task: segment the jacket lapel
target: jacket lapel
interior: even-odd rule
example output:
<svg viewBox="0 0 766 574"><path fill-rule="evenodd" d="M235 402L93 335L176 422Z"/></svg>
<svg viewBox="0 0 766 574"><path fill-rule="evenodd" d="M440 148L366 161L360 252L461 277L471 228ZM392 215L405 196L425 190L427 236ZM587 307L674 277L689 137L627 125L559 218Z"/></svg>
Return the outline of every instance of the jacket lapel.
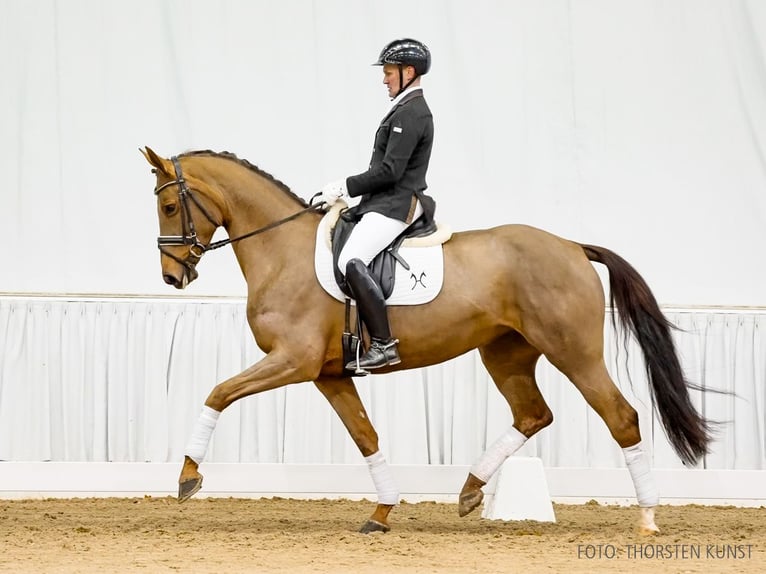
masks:
<svg viewBox="0 0 766 574"><path fill-rule="evenodd" d="M423 97L423 93L422 89L418 89L420 90L415 90L406 95L403 99L390 109L380 122L381 125L385 123L389 118L399 107L412 100L418 97Z"/></svg>

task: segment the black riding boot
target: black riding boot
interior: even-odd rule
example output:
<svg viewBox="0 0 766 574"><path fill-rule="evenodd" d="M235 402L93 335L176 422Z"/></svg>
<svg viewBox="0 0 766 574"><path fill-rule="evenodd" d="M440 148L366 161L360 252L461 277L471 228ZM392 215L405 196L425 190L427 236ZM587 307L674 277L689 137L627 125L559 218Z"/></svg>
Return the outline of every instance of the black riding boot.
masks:
<svg viewBox="0 0 766 574"><path fill-rule="evenodd" d="M381 288L371 274L367 266L359 259L353 259L347 263L345 277L355 299L358 311L369 332L371 340L371 346L364 355L360 357L358 367L367 370L400 363L397 347L398 340L392 338L387 313L386 304ZM357 361L351 361L346 365L346 369L357 370Z"/></svg>

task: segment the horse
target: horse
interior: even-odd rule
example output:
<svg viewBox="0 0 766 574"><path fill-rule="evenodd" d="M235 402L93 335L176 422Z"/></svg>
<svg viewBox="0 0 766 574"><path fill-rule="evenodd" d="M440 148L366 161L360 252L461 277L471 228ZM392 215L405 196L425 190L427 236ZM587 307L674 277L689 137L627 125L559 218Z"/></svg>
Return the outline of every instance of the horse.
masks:
<svg viewBox="0 0 766 574"><path fill-rule="evenodd" d="M646 535L658 532L653 513L659 499L642 445L637 412L622 395L607 371L603 354L606 295L593 263L604 265L609 271L609 305L614 326L635 337L644 356L652 398L669 442L683 462L693 464L708 451L712 426L692 405L689 390L697 387L685 379L672 337L672 324L666 319L647 283L629 262L607 248L574 242L529 225L511 224L456 233L443 244L444 287L429 304L388 307L392 331L398 337L401 363L376 370L377 374L438 364L475 349L511 411L514 424L472 466L458 497L458 514L463 517L478 507L483 498L482 488L506 458L532 436L553 422L553 415L537 385L534 368L542 355L570 380L605 423L612 436L624 452L641 510L638 527ZM230 244L247 283L246 315L252 334L266 356L242 372L213 386L189 442L178 481L178 502L186 501L202 487L200 465L219 414L238 399L294 383L312 382L334 409L367 463L379 498L360 532L390 531L389 515L400 494L378 445L378 435L362 404L352 376L346 371L341 341L344 328L344 305L321 288L313 266L316 232L324 211L301 198L273 176L231 152L188 151L167 160L147 147L141 151L155 173L161 269L164 282L180 290L198 277L197 264L206 252ZM211 243L215 230L222 226L230 238Z"/></svg>

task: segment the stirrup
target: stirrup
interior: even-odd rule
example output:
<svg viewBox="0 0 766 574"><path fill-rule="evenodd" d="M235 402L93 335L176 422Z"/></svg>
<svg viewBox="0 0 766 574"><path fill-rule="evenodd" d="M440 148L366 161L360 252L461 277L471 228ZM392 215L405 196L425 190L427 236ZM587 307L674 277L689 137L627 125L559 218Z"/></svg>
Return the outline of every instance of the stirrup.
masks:
<svg viewBox="0 0 766 574"><path fill-rule="evenodd" d="M362 346L362 342L360 339L356 345L355 360L348 363L345 367L348 370L353 370L355 375L360 376L365 376L370 374L368 371L360 367L361 350Z"/></svg>

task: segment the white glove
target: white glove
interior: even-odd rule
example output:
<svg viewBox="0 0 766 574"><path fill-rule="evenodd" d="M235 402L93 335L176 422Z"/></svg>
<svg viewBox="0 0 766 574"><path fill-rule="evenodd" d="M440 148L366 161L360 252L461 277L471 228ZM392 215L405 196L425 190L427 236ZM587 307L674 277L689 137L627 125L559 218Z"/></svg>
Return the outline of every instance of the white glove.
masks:
<svg viewBox="0 0 766 574"><path fill-rule="evenodd" d="M329 183L322 187L321 192L321 201L331 206L334 205L339 198L347 194L346 181L344 177L344 179Z"/></svg>

